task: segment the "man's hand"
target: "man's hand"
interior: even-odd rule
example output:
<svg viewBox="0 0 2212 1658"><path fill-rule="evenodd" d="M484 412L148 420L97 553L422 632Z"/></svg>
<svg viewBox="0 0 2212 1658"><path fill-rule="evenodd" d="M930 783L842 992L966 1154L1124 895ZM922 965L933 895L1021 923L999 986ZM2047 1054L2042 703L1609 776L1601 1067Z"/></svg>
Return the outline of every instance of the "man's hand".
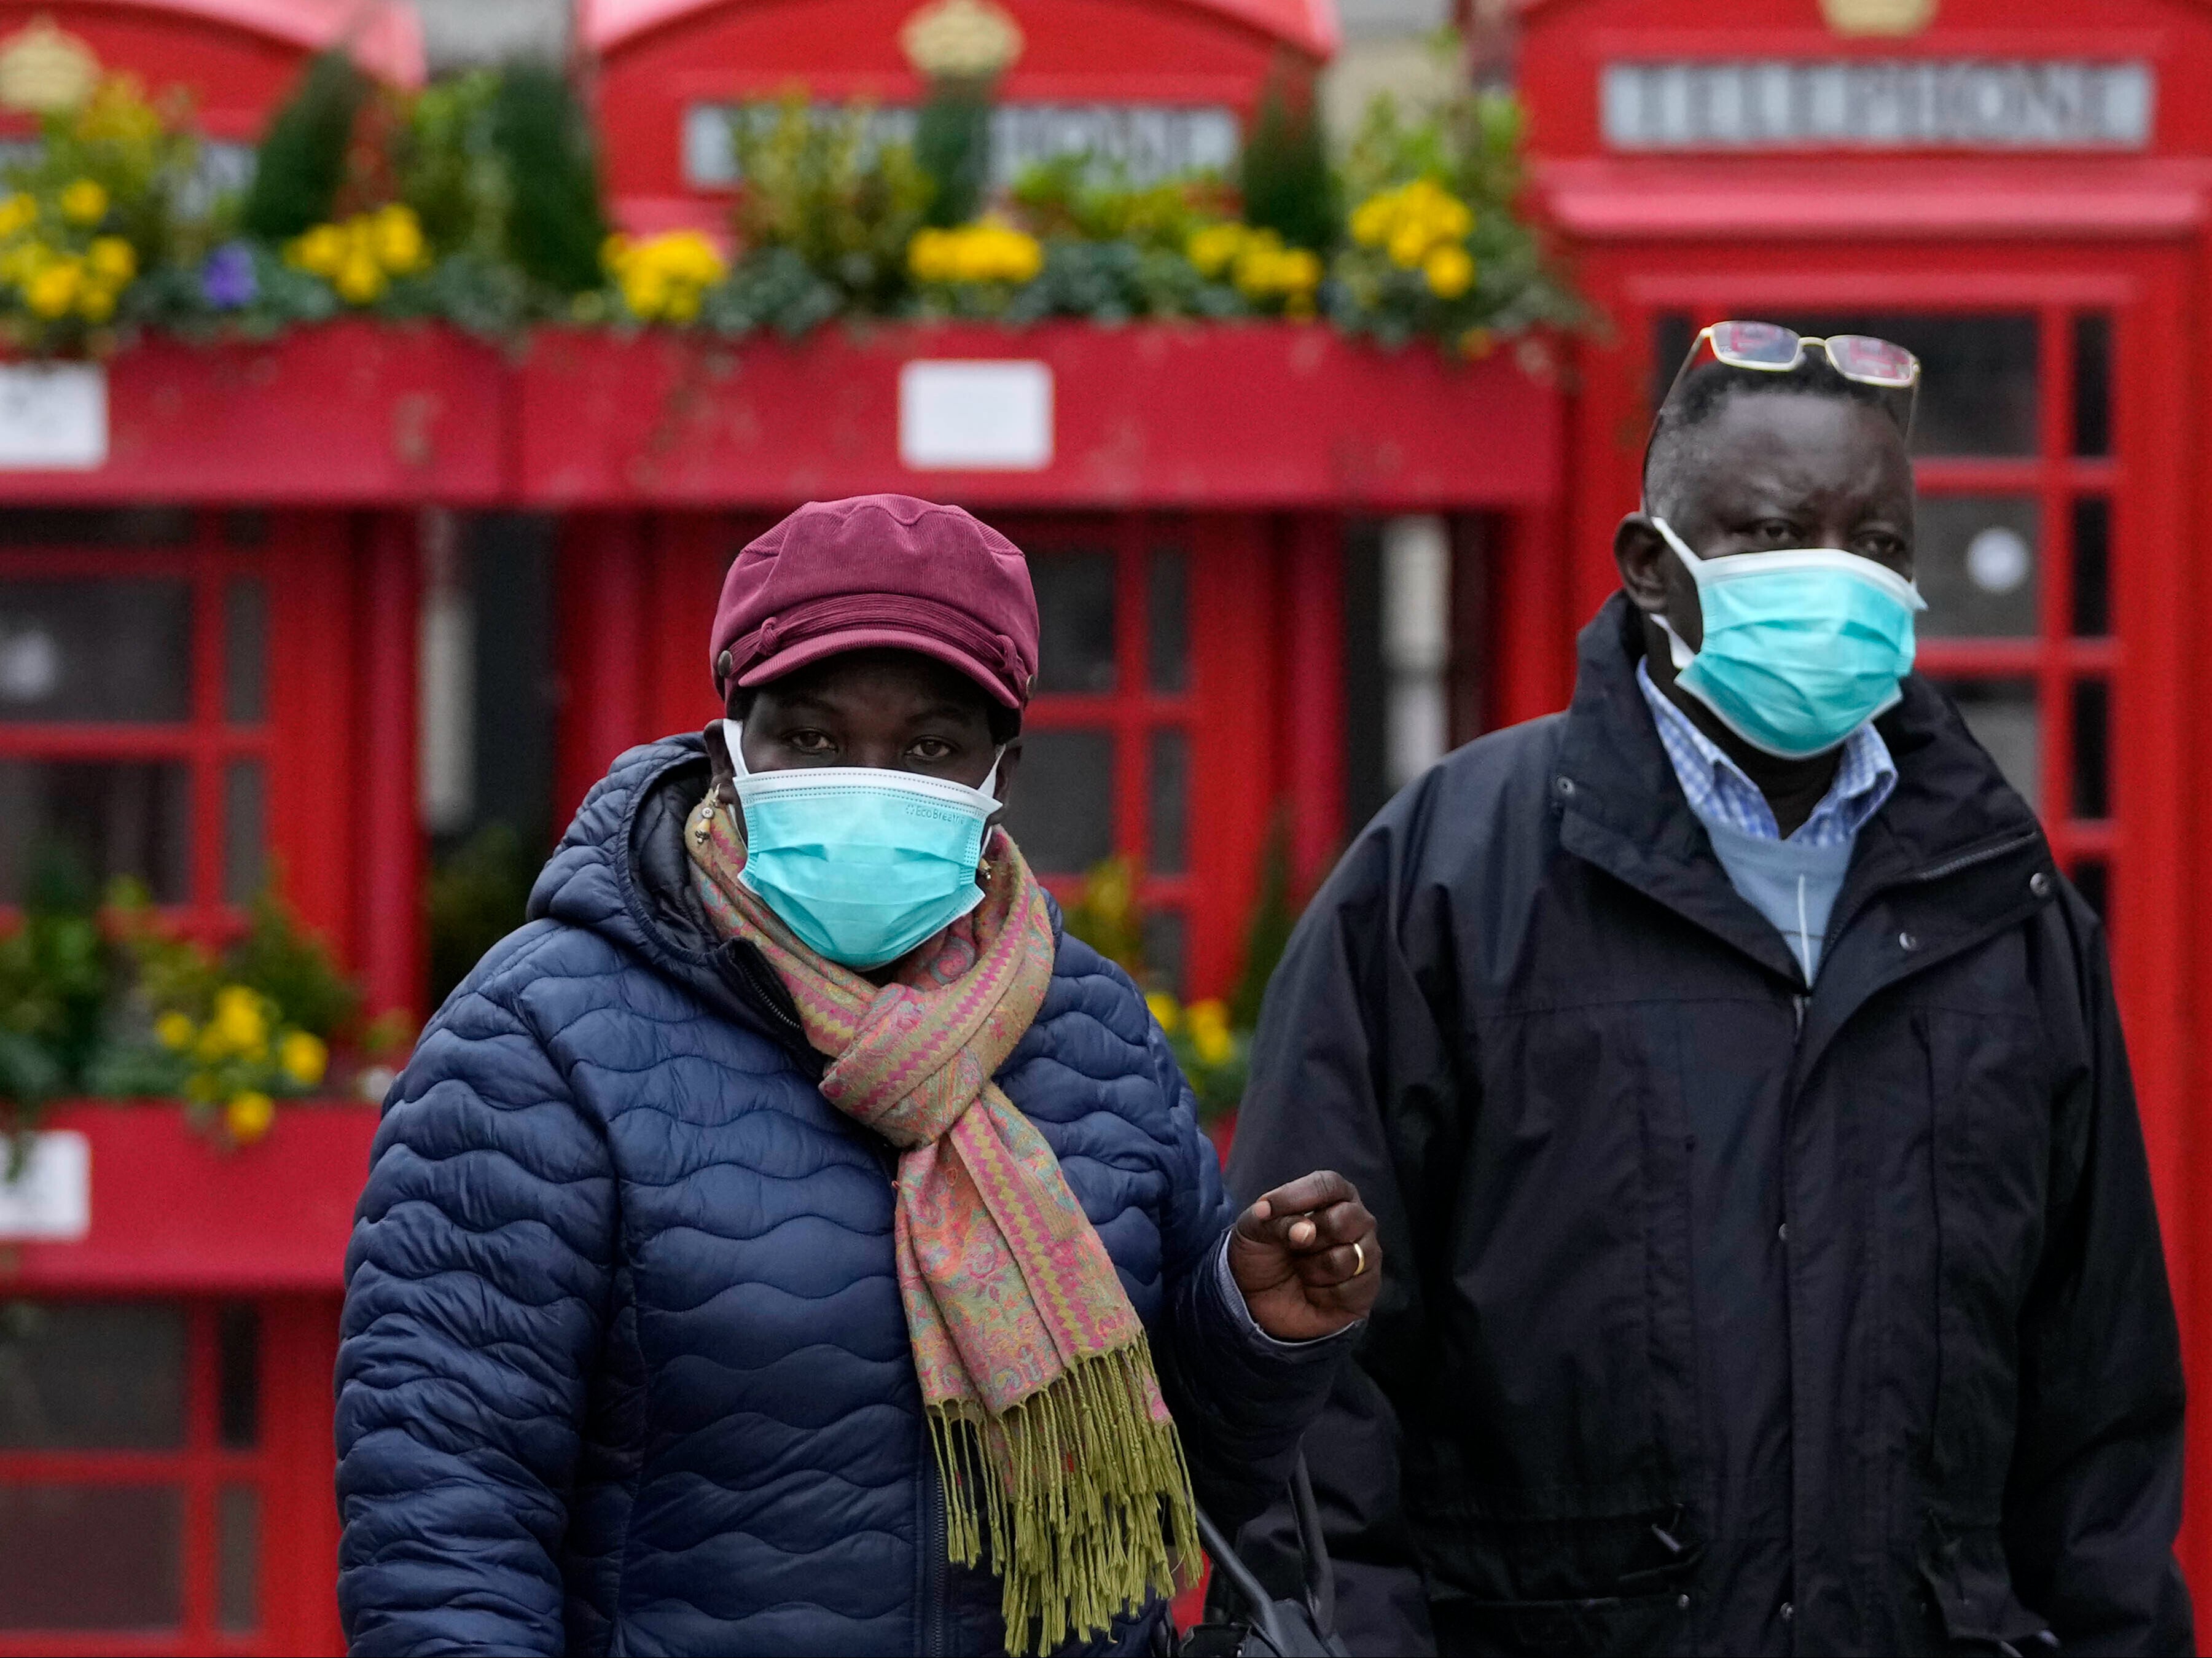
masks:
<svg viewBox="0 0 2212 1658"><path fill-rule="evenodd" d="M1304 1341L1333 1335L1367 1315L1379 1291L1382 1254L1374 1220L1349 1180L1333 1171L1316 1171L1272 1190L1243 1212L1234 1226L1229 1246L1229 1265L1254 1319L1267 1333L1280 1341Z"/></svg>

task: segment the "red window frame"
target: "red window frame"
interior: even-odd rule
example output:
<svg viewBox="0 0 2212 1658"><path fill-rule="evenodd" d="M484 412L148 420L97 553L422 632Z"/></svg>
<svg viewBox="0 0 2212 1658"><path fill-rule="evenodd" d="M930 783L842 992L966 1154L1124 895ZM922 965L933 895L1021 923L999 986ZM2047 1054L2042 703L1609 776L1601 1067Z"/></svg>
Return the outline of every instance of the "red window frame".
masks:
<svg viewBox="0 0 2212 1658"><path fill-rule="evenodd" d="M1200 647L1192 614L1200 549L1196 526L1184 515L1133 512L1115 514L1066 514L1018 518L986 515L1036 563L1060 553L1105 552L1113 559L1115 688L1109 692L1037 692L1023 716L1024 733L1097 730L1109 734L1113 746L1111 853L1131 860L1139 872L1138 901L1148 916L1174 917L1182 929L1183 976L1187 981L1196 890L1192 871L1197 823L1191 778L1198 748L1197 657ZM1183 685L1180 690L1157 689L1152 683L1151 582L1154 556L1164 553L1182 560L1182 629L1186 647ZM1153 738L1162 732L1179 732L1185 740L1182 868L1162 873L1152 837L1154 817ZM1087 871L1039 870L1040 878L1064 904L1080 896Z"/></svg>
<svg viewBox="0 0 2212 1658"><path fill-rule="evenodd" d="M150 1658L179 1652L238 1655L343 1652L333 1594L337 1527L331 1493L334 1473L329 1380L336 1358L337 1305L334 1297L249 1297L258 1318L254 1379L257 1434L251 1447L222 1443L220 1319L240 1297L131 1296L112 1298L183 1307L184 1433L179 1446L160 1449L0 1450L0 1486L52 1485L167 1486L182 1493L179 1533L179 1620L161 1629L0 1629L0 1658ZM257 1622L251 1630L224 1629L220 1614L220 1503L226 1487L247 1487L258 1495ZM65 1294L53 1300L81 1303L102 1297Z"/></svg>
<svg viewBox="0 0 2212 1658"><path fill-rule="evenodd" d="M162 907L197 936L216 938L236 926L239 908L226 893L226 778L232 762L252 759L263 766L261 864L264 879L270 869L276 794L272 711L276 689L270 660L264 660L261 719L240 725L228 719L228 597L232 582L251 580L263 584L265 653L276 626L270 551L266 546L240 547L227 534L224 515L201 511L191 514L189 537L172 545L94 546L60 543L0 550L0 587L20 581L182 580L190 592L190 704L186 719L177 722L0 721L0 759L33 761L108 760L184 761L191 768L186 888L182 902Z"/></svg>

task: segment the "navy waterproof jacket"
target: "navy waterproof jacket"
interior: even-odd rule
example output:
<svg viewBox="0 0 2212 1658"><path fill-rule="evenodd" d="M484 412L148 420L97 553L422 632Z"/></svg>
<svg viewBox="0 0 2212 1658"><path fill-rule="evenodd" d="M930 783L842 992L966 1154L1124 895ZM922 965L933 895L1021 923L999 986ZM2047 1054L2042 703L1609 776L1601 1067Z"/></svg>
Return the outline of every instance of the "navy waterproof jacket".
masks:
<svg viewBox="0 0 2212 1658"><path fill-rule="evenodd" d="M530 924L493 950L433 1020L387 1103L349 1253L337 1408L343 1618L356 1654L980 1653L1004 1648L996 1578L947 1564L943 1509L894 1270L894 1149L824 1102L786 993L751 947L717 938L693 895L681 829L709 780L702 744L684 738L627 753L589 799L532 893ZM1129 978L1075 939L1063 938L1044 1006L997 1079L1049 1140L1146 1327L1203 1502L1233 1515L1279 1489L1298 1433L1327 1393L1340 1342L1283 1349L1241 1322L1217 1266L1231 1211L1174 1059ZM1100 1649L1145 1650L1162 1612L1156 1603L1100 1639Z"/></svg>

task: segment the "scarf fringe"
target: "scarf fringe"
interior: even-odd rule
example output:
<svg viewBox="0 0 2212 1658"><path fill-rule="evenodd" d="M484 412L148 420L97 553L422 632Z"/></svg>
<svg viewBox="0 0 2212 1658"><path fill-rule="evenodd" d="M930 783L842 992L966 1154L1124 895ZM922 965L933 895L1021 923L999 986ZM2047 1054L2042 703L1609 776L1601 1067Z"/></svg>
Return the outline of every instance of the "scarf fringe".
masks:
<svg viewBox="0 0 2212 1658"><path fill-rule="evenodd" d="M933 1402L926 1412L947 1507L949 1555L963 1566L981 1564L988 1541L991 1569L1001 1577L1003 1613L1009 1652L1043 1652L1080 1633L1105 1631L1116 1616L1195 1580L1200 1557L1188 1467L1172 1419L1153 1419L1157 1383L1148 1344L1140 1333L1133 1343L1078 1362L1060 1378L994 1418L961 1401Z"/></svg>

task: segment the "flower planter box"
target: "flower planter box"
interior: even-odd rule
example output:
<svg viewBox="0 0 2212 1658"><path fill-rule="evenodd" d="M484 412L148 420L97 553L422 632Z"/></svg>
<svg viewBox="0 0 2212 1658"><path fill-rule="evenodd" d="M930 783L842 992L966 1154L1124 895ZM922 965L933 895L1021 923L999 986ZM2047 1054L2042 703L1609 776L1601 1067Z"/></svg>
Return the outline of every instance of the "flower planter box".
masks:
<svg viewBox="0 0 2212 1658"><path fill-rule="evenodd" d="M192 1125L180 1105L163 1102L74 1104L49 1111L40 1130L82 1135L89 1155L89 1227L76 1240L0 1239L0 1298L9 1295L126 1291L135 1294L336 1294L341 1288L343 1254L380 1113L373 1104L291 1102L282 1105L267 1137L250 1145L229 1147Z"/></svg>
<svg viewBox="0 0 2212 1658"><path fill-rule="evenodd" d="M720 343L695 336L544 331L532 337L520 372L518 488L527 504L544 507L659 505L777 508L801 500L887 489L1003 507L1422 509L1506 506L1547 501L1557 489L1563 403L1555 387L1523 372L1509 349L1475 363L1449 360L1425 343L1392 352L1344 339L1323 325L1147 324L1114 327L1064 321L1019 330L974 324L824 330L803 340ZM921 431L929 411L901 402L908 364L1030 365L1028 386L1049 385L1042 425L1019 459L983 467L915 463L978 433Z"/></svg>
<svg viewBox="0 0 2212 1658"><path fill-rule="evenodd" d="M441 326L349 320L299 329L265 343L195 344L157 336L139 341L95 369L105 380L106 459L98 465L46 467L0 452L0 501L83 505L139 502L250 506L495 502L504 492L510 384L496 350ZM37 364L14 365L17 398L42 371ZM37 424L36 405L22 404L15 418ZM0 452L7 451L5 408L0 408Z"/></svg>

